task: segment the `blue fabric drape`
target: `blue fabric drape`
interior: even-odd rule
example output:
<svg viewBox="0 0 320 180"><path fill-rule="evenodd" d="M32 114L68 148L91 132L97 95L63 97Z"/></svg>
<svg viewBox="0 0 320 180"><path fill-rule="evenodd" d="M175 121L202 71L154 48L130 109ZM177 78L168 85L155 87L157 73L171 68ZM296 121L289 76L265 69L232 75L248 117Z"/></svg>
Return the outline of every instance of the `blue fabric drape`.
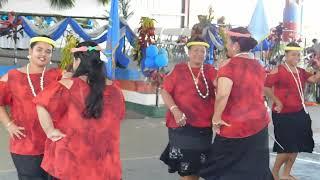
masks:
<svg viewBox="0 0 320 180"><path fill-rule="evenodd" d="M107 31L104 32L99 38L93 37L92 37L86 33L84 29L77 23L77 21L72 18L68 17L61 23L53 33L49 34L48 34L52 39L56 40L60 38L64 33L68 25L70 25L76 34L77 34L83 39L87 41L87 40L91 40L96 42L97 43L101 43L106 41L107 39ZM125 28L125 34L128 40L131 45L135 45L134 44L136 37L135 33L132 31L128 25L121 21L120 22L120 28L126 27ZM34 37L39 35L41 35L36 33L22 17L22 25L26 34L30 37Z"/></svg>

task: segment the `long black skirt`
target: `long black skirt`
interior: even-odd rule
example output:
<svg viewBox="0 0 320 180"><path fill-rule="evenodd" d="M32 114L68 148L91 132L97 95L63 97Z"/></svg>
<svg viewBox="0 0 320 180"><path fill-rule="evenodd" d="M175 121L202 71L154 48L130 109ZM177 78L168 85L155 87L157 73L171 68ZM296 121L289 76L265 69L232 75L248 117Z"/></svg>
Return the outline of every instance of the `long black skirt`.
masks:
<svg viewBox="0 0 320 180"><path fill-rule="evenodd" d="M274 133L276 139L282 147L282 148L276 143L274 142L273 151L279 153L290 153L307 152L312 153L314 146L313 133L311 127L312 122L310 116L302 109L301 111L292 113L272 113L272 117L274 126Z"/></svg>
<svg viewBox="0 0 320 180"><path fill-rule="evenodd" d="M41 164L43 157L43 155L20 155L12 153L11 154L12 158L15 166L17 170L19 180L46 180L50 179L50 176L41 168Z"/></svg>
<svg viewBox="0 0 320 180"><path fill-rule="evenodd" d="M200 169L205 162L206 162L207 156L212 139L212 128L200 128L189 126L178 128L168 128L169 134L169 142L163 153L161 155L160 160L164 162L164 163L168 165L168 172L173 173L177 172L181 176L185 176L198 175Z"/></svg>
<svg viewBox="0 0 320 180"><path fill-rule="evenodd" d="M268 133L267 128L265 128L257 134L246 138L232 139L234 138L227 138L216 135L210 151L208 160L200 172L201 177L207 180L274 180L270 170L269 165Z"/></svg>

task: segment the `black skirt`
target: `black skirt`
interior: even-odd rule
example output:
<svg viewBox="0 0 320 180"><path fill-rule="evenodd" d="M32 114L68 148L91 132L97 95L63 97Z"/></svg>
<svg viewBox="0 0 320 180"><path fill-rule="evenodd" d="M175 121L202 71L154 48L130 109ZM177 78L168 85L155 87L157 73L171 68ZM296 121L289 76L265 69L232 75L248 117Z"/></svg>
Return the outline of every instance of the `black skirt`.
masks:
<svg viewBox="0 0 320 180"><path fill-rule="evenodd" d="M22 155L11 153L12 159L17 170L19 180L47 180L51 177L41 168L41 164L43 157L43 155Z"/></svg>
<svg viewBox="0 0 320 180"><path fill-rule="evenodd" d="M197 175L202 165L206 162L207 156L212 139L212 128L201 128L193 127L188 125L180 128L168 128L169 138L169 142L163 153L161 155L160 160L164 162L164 163L168 165L168 172L173 173L177 172L181 176L186 176Z"/></svg>
<svg viewBox="0 0 320 180"><path fill-rule="evenodd" d="M206 163L203 167L200 172L201 177L207 180L274 180L270 170L269 165L268 133L267 128L265 128L257 134L246 138L233 139L235 138L227 138L216 135L216 136L210 150L209 157Z"/></svg>
<svg viewBox="0 0 320 180"><path fill-rule="evenodd" d="M311 127L312 122L310 116L302 109L301 111L292 113L272 113L272 117L274 126L274 133L276 139L283 148L283 149L276 143L274 142L273 151L279 153L290 153L307 152L312 153L314 146L313 133Z"/></svg>

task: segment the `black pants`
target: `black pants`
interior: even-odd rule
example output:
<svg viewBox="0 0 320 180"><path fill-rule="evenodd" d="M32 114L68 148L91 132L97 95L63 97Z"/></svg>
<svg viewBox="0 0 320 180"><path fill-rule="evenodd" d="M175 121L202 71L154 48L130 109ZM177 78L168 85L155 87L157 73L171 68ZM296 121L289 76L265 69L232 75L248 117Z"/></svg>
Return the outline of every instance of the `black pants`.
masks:
<svg viewBox="0 0 320 180"><path fill-rule="evenodd" d="M11 153L12 158L14 163L17 170L19 180L49 180L52 178L40 167L43 157L43 155L20 155Z"/></svg>

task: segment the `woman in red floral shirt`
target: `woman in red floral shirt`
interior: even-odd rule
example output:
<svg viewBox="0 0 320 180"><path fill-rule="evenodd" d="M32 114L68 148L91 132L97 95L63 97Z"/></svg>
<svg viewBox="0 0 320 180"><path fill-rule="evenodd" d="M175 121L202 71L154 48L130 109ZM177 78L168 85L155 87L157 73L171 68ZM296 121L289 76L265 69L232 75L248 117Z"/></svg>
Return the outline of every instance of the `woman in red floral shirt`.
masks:
<svg viewBox="0 0 320 180"><path fill-rule="evenodd" d="M50 83L59 80L61 77L61 71L58 69L52 69L48 70L46 67L50 62L54 45L54 40L44 36L31 38L29 52L29 62L27 65L17 69L11 70L0 79L0 121L4 124L10 135L10 152L18 174L19 179L26 180L47 180L48 176L46 172L42 170L40 166L43 156L46 137L39 123L36 111L36 107L32 102L33 98L44 89L48 87ZM5 106L10 106L10 117L6 110Z"/></svg>
<svg viewBox="0 0 320 180"><path fill-rule="evenodd" d="M169 135L169 144L162 154L160 159L167 164L169 173L173 173L178 172L182 180L199 180L198 171L205 162L207 158L207 152L212 139L211 119L213 114L213 109L207 107L212 107L214 102L215 94L214 82L216 75L216 71L213 66L203 63L206 56L206 52L209 45L200 38L198 37L191 37L190 41L187 43L189 59L186 63L177 64L172 71L172 72L165 77L161 94L163 99L169 110L166 115L166 126L168 127Z"/></svg>
<svg viewBox="0 0 320 180"><path fill-rule="evenodd" d="M278 153L276 159L272 172L275 180L279 180L279 173L280 169L284 164L284 170L280 179L295 179L290 173L295 160L299 152L307 152L312 153L314 147L314 143L312 135L311 120L305 105L304 98L304 87L307 82L312 83L318 82L320 79L320 72L314 75L305 71L304 69L297 67L297 65L300 60L301 47L297 43L292 42L287 45L285 49L285 59L284 63L280 65L269 74L268 75L265 85L266 86L265 90L267 95L273 100L272 118L274 126L274 131L275 137L279 144L274 143L273 151Z"/></svg>
<svg viewBox="0 0 320 180"><path fill-rule="evenodd" d="M238 27L228 31L227 52L230 59L225 62L218 71L217 80L217 90L216 99L214 107L214 115L212 119L213 127L216 133L206 165L201 171L200 176L207 180L272 180L272 175L269 166L268 131L269 116L264 100L264 83L266 74L264 69L257 60L253 58L249 51L255 47L257 43L251 36L247 29L242 27Z"/></svg>
<svg viewBox="0 0 320 180"><path fill-rule="evenodd" d="M74 71L73 78L69 79L64 79L58 82L54 83L47 89L40 93L34 100L37 105L37 109L41 125L48 138L46 142L44 157L41 167L50 174L60 180L121 180L120 143L120 123L125 114L125 105L121 90L111 81L105 79L105 67L104 63L100 58L100 49L95 42L82 42L75 48L71 50L74 52L74 60L73 65Z"/></svg>

